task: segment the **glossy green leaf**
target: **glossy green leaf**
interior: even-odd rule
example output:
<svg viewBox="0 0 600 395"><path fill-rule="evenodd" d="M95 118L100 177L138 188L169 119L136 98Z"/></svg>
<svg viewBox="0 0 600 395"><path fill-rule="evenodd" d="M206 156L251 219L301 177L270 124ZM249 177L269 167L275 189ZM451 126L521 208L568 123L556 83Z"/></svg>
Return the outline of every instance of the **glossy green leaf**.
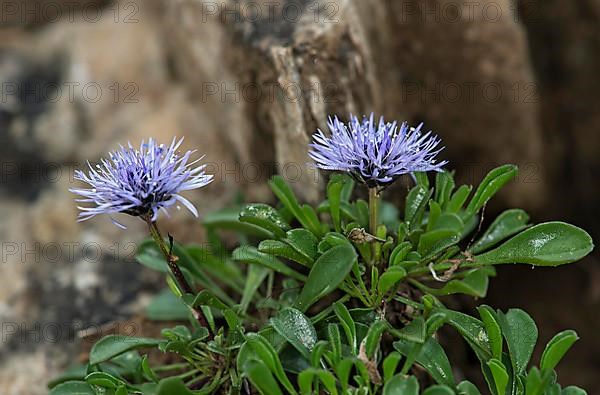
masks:
<svg viewBox="0 0 600 395"><path fill-rule="evenodd" d="M455 395L455 392L449 387L445 385L435 385L426 389L422 394L423 395Z"/></svg>
<svg viewBox="0 0 600 395"><path fill-rule="evenodd" d="M461 210L469 195L472 189L472 186L463 185L457 189L452 196L446 207L446 211L452 213L457 213Z"/></svg>
<svg viewBox="0 0 600 395"><path fill-rule="evenodd" d="M418 228L421 224L421 220L429 199L434 191L425 188L417 184L407 195L405 207L405 221L411 230Z"/></svg>
<svg viewBox="0 0 600 395"><path fill-rule="evenodd" d="M309 231L305 229L294 229L287 232L284 241L292 247L295 251L304 256L309 265L312 266L312 264L318 255L318 239Z"/></svg>
<svg viewBox="0 0 600 395"><path fill-rule="evenodd" d="M247 309L248 307L258 290L258 289L270 271L270 270L262 266L254 265L249 265L246 277L246 282L240 304L240 310L243 314Z"/></svg>
<svg viewBox="0 0 600 395"><path fill-rule="evenodd" d="M486 361L491 358L491 350L486 330L484 324L479 320L466 314L451 310L439 308L434 308L433 312L440 312L446 315L448 324L454 327L469 344L481 360Z"/></svg>
<svg viewBox="0 0 600 395"><path fill-rule="evenodd" d="M276 317L273 317L270 322L274 329L295 348L308 360L310 360L310 353L317 341L316 330L308 318L299 310L292 308L283 308Z"/></svg>
<svg viewBox="0 0 600 395"><path fill-rule="evenodd" d="M559 395L587 395L587 392L584 390L578 387L574 386L569 386L565 388L563 388L561 394Z"/></svg>
<svg viewBox="0 0 600 395"><path fill-rule="evenodd" d="M369 359L372 359L380 344L381 338L384 332L390 325L384 320L376 320L370 327L364 340L365 344L365 348L366 354Z"/></svg>
<svg viewBox="0 0 600 395"><path fill-rule="evenodd" d="M452 192L455 186L455 184L452 173L445 171L436 173L434 200L443 208L450 198Z"/></svg>
<svg viewBox="0 0 600 395"><path fill-rule="evenodd" d="M108 373L104 372L92 372L85 377L86 382L91 385L103 387L109 389L115 389L125 382Z"/></svg>
<svg viewBox="0 0 600 395"><path fill-rule="evenodd" d="M530 359L538 337L538 331L534 321L526 312L520 309L511 309L505 314L498 312L497 314L498 320L504 337L508 346L510 357L513 364L513 371L515 375L519 375L524 372Z"/></svg>
<svg viewBox="0 0 600 395"><path fill-rule="evenodd" d="M424 187L425 188L429 188L430 182L429 184L429 179L427 173L428 172L413 172L412 174L415 180L416 180L416 184Z"/></svg>
<svg viewBox="0 0 600 395"><path fill-rule="evenodd" d="M91 386L87 383L83 381L67 381L56 386L50 390L49 395L96 395L96 393Z"/></svg>
<svg viewBox="0 0 600 395"><path fill-rule="evenodd" d="M470 382L465 380L466 381L463 381L457 385L458 395L481 395L480 391L478 389L474 384Z"/></svg>
<svg viewBox="0 0 600 395"><path fill-rule="evenodd" d="M504 395L509 381L509 376L505 367L500 360L494 359L490 359L487 363L487 365L490 370L491 371L494 383L493 384L494 393L497 395Z"/></svg>
<svg viewBox="0 0 600 395"><path fill-rule="evenodd" d="M240 212L239 219L242 222L249 223L265 229L279 237L283 237L286 231L290 229L289 225L282 217L276 209L266 204L255 203L246 205Z"/></svg>
<svg viewBox="0 0 600 395"><path fill-rule="evenodd" d="M342 303L336 302L334 305L334 312L341 324L344 330L346 336L347 342L355 353L357 352L357 345L356 326L355 322L347 308Z"/></svg>
<svg viewBox="0 0 600 395"><path fill-rule="evenodd" d="M383 391L383 395L419 395L419 385L417 380L415 376L406 377L400 374L395 376L387 382L384 386Z"/></svg>
<svg viewBox="0 0 600 395"><path fill-rule="evenodd" d="M432 294L441 296L455 294L464 294L479 297L486 297L489 281L489 273L485 270L478 269L480 270L473 270L462 279L458 280L459 279L452 280L447 283L442 288L436 289L427 287L426 291Z"/></svg>
<svg viewBox="0 0 600 395"><path fill-rule="evenodd" d="M259 252L267 254L284 258L301 264L305 266L312 266L312 260L308 259L302 254L299 253L288 244L284 242L276 240L263 240L258 247Z"/></svg>
<svg viewBox="0 0 600 395"><path fill-rule="evenodd" d="M381 276L377 285L380 294L384 294L397 284L401 280L406 277L407 273L403 267L399 266L392 266L385 272Z"/></svg>
<svg viewBox="0 0 600 395"><path fill-rule="evenodd" d="M481 255L475 257L476 262L484 264L523 263L542 266L556 266L577 261L593 250L593 242L588 233L581 229L572 225L560 222L549 222L534 226L513 237L496 248Z"/></svg>
<svg viewBox="0 0 600 395"><path fill-rule="evenodd" d="M457 243L460 241L459 234L453 230L445 229L437 229L425 233L421 235L417 249L418 253L425 259L427 257L432 256Z"/></svg>
<svg viewBox="0 0 600 395"><path fill-rule="evenodd" d="M478 212L489 200L495 194L509 181L513 179L517 174L518 170L516 166L512 165L503 165L489 172L480 184L468 205L466 209L467 215L472 215Z"/></svg>
<svg viewBox="0 0 600 395"><path fill-rule="evenodd" d="M486 231L473 245L470 249L472 253L476 254L486 250L496 245L503 240L520 232L528 227L529 216L524 210L518 209L511 209L505 211L497 217Z"/></svg>
<svg viewBox="0 0 600 395"><path fill-rule="evenodd" d="M540 368L543 369L553 370L571 347L579 338L576 332L572 330L565 330L554 336L547 344L541 358Z"/></svg>
<svg viewBox="0 0 600 395"><path fill-rule="evenodd" d="M301 223L303 227L318 235L322 235L322 229L318 220L315 222L316 215L310 206L303 206L301 207L295 195L289 186L281 176L274 176L269 182L271 189L286 209Z"/></svg>
<svg viewBox="0 0 600 395"><path fill-rule="evenodd" d="M127 351L140 348L155 347L161 343L161 340L149 338L135 337L131 337L119 335L108 335L95 343L90 352L89 361L91 365L94 365L106 361Z"/></svg>
<svg viewBox="0 0 600 395"><path fill-rule="evenodd" d="M252 333L246 334L246 340L256 354L271 371L288 392L290 394L296 394L295 388L293 386L286 375L278 355L276 351L273 347L265 338L258 334Z"/></svg>
<svg viewBox="0 0 600 395"><path fill-rule="evenodd" d="M487 333L491 351L492 357L498 360L502 360L502 355L503 341L501 329L497 319L496 314L493 309L486 305L482 305L477 308Z"/></svg>
<svg viewBox="0 0 600 395"><path fill-rule="evenodd" d="M191 307L208 306L216 309L222 311L228 310L228 306L207 290L202 290L196 295L189 295L191 294L184 295L184 299Z"/></svg>
<svg viewBox="0 0 600 395"><path fill-rule="evenodd" d="M313 266L302 290L296 302L296 307L302 311L306 311L314 302L328 294L337 288L344 280L351 270L353 265L357 258L354 248L348 244L335 246L319 257Z"/></svg>
<svg viewBox="0 0 600 395"><path fill-rule="evenodd" d="M341 335L339 329L339 325L333 323L328 325L327 330L328 328L328 337L329 343L331 350L333 363L337 363L341 360L342 354L342 348Z"/></svg>
<svg viewBox="0 0 600 395"><path fill-rule="evenodd" d="M337 395L338 393L336 386L336 381L333 375L329 372L322 369L309 368L303 371L298 377L298 382L302 395L311 395L316 393L313 388L314 378L318 378L321 383L323 383L329 394L333 395Z"/></svg>
<svg viewBox="0 0 600 395"><path fill-rule="evenodd" d="M306 277L302 274L297 272L273 256L259 251L254 247L246 245L247 246L242 246L233 251L232 255L232 259L241 262L260 265L300 281L306 281Z"/></svg>
<svg viewBox="0 0 600 395"><path fill-rule="evenodd" d="M217 229L232 230L244 234L256 236L263 238L268 238L273 237L273 233L259 226L253 224L240 221L239 216L244 207L242 206L236 206L234 207L226 208L219 211L213 212L206 215L203 220L204 225L210 228Z"/></svg>
<svg viewBox="0 0 600 395"><path fill-rule="evenodd" d="M344 185L343 180L337 177L332 177L329 181L327 188L327 197L329 204L330 212L333 224L336 231L339 232L341 231L341 209L340 209L342 197L341 196Z"/></svg>
<svg viewBox="0 0 600 395"><path fill-rule="evenodd" d="M412 248L412 244L406 240L405 242L399 243L392 251L390 255L389 264L390 266L394 266L400 264L406 257Z"/></svg>
<svg viewBox="0 0 600 395"><path fill-rule="evenodd" d="M400 330L395 332L396 336L411 342L420 343L424 343L426 339L426 327L424 318L420 316L417 316L408 324Z"/></svg>
<svg viewBox="0 0 600 395"><path fill-rule="evenodd" d="M442 347L433 337L427 339L416 358L416 362L424 368L437 383L450 386L455 386L455 381L449 361ZM408 355L411 351L414 344L403 339L393 343L395 349L404 355Z"/></svg>
<svg viewBox="0 0 600 395"><path fill-rule="evenodd" d="M280 387L273 375L265 363L256 359L248 359L243 366L243 372L250 380L255 388L263 395L283 395Z"/></svg>
<svg viewBox="0 0 600 395"><path fill-rule="evenodd" d="M384 382L388 382L394 375L399 364L402 358L402 354L398 352L395 351L388 353L388 354L383 361L383 378Z"/></svg>

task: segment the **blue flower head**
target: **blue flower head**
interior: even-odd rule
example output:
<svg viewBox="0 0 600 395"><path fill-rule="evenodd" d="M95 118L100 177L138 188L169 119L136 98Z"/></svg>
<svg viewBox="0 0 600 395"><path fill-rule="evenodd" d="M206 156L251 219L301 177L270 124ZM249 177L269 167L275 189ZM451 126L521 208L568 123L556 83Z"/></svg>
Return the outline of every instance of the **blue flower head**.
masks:
<svg viewBox="0 0 600 395"><path fill-rule="evenodd" d="M415 128L411 128L405 122L398 127L397 122L386 123L382 116L377 125L374 119L374 115L366 116L361 120L351 114L350 121L346 124L342 122L336 117L329 119L328 126L330 130L330 138L320 130L313 135L314 142L310 145L312 149L309 154L319 168L327 170L336 170L350 173L354 178L370 187L385 186L393 182L401 175L414 172L429 171L440 171L447 161L436 162L435 157L444 147L438 147L441 140L430 131L424 134L421 132L422 124Z"/></svg>
<svg viewBox="0 0 600 395"><path fill-rule="evenodd" d="M180 192L203 187L212 181L213 176L204 173L205 165L197 165L202 158L189 162L194 151L188 151L181 156L177 151L183 141L174 139L169 147L158 143L152 138L146 144L143 140L138 150L130 144L117 150L109 155L110 160L104 159L94 167L88 163L89 170L87 174L80 170L76 170L74 178L89 185L88 189L69 189L74 193L81 196L76 202L91 204L92 206L80 207L79 221L83 221L100 214L108 214L117 226L124 227L112 218L112 214L123 213L135 216L140 216L153 221L157 219L160 210L168 215L167 208L179 202L189 209L197 217L198 212L192 203L182 196Z"/></svg>

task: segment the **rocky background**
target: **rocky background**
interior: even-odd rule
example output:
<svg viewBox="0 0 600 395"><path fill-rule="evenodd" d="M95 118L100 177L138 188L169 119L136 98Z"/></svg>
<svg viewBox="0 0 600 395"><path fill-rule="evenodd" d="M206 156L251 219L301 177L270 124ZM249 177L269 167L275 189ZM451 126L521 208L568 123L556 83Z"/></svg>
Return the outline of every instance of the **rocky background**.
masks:
<svg viewBox="0 0 600 395"><path fill-rule="evenodd" d="M600 237L597 177L600 170L600 23L600 3L596 0L481 0L477 2L458 0L0 0L0 240L2 245L0 267L0 394L44 394L46 381L76 359L82 348L79 339L86 334L115 330L116 320L133 334L142 328L136 318L149 298L164 286L162 279L133 262L133 251L145 232L140 222L128 221L129 231L118 230L105 217L79 224L70 192L73 171L123 143L152 135L165 143L175 135L186 137L186 146L204 153L217 182L189 197L206 213L240 199L271 199L264 180L276 172L284 174L304 200L314 201L322 194L323 179L307 166L306 144L315 128L325 126L327 115L374 112L415 123L422 121L442 137L447 148L444 154L463 182L477 183L492 166L508 162L520 165L520 177L487 209L490 217L506 206L527 208L534 220L564 219L586 228L597 241ZM600 276L596 254L580 264L558 269L501 268L485 302L503 308L522 306L539 322L542 342L564 328L575 328L582 338L559 369L562 384L580 384L592 394L600 392L600 347L599 334ZM203 239L197 220L181 213L163 224L183 241Z"/></svg>

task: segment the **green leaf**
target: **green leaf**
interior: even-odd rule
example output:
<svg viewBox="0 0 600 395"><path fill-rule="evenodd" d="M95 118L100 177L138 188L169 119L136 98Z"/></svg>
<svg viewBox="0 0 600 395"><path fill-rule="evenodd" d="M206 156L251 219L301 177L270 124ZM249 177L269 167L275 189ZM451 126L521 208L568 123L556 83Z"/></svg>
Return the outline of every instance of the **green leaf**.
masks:
<svg viewBox="0 0 600 395"><path fill-rule="evenodd" d="M470 249L472 253L476 254L486 250L496 245L504 239L520 232L528 227L529 216L524 210L518 209L511 209L505 211L497 217L486 231L473 245Z"/></svg>
<svg viewBox="0 0 600 395"><path fill-rule="evenodd" d="M479 320L470 316L456 311L440 308L434 308L432 312L440 312L446 315L448 324L454 327L469 344L473 349L481 361L488 361L491 357L491 350L484 324Z"/></svg>
<svg viewBox="0 0 600 395"><path fill-rule="evenodd" d="M261 394L266 395L283 395L279 386L268 367L262 361L254 359L249 359L244 363L243 370L245 374L250 380L256 389L258 389Z"/></svg>
<svg viewBox="0 0 600 395"><path fill-rule="evenodd" d="M247 309L258 289L270 271L270 270L262 266L254 265L250 265L247 272L245 288L244 289L241 302L240 303L240 310L243 314Z"/></svg>
<svg viewBox="0 0 600 395"><path fill-rule="evenodd" d="M538 336L538 331L534 321L526 312L520 309L511 309L505 314L498 312L497 314L499 323L501 327L503 335L507 343L511 360L513 364L513 371L515 376L522 374L525 370L533 352Z"/></svg>
<svg viewBox="0 0 600 395"><path fill-rule="evenodd" d="M480 391L477 388L474 384L470 382L465 380L458 384L457 389L458 391L458 395L481 395Z"/></svg>
<svg viewBox="0 0 600 395"><path fill-rule="evenodd" d="M319 381L323 383L329 394L334 395L338 394L335 377L329 372L321 369L310 368L303 371L298 377L298 383L302 394L310 395L315 393L313 389L314 378L317 377Z"/></svg>
<svg viewBox="0 0 600 395"><path fill-rule="evenodd" d="M327 196L329 204L330 212L331 216L336 232L341 232L341 216L340 207L342 198L341 197L342 190L344 186L343 180L338 177L332 177L329 182L327 188Z"/></svg>
<svg viewBox="0 0 600 395"><path fill-rule="evenodd" d="M491 371L494 382L494 386L493 388L496 395L504 395L509 381L509 376L506 369L500 360L494 359L490 359L487 363L487 365Z"/></svg>
<svg viewBox="0 0 600 395"><path fill-rule="evenodd" d="M163 255L153 240L144 240L137 249L136 254L136 260L142 265L154 270L164 273L168 273L168 268L167 264Z"/></svg>
<svg viewBox="0 0 600 395"><path fill-rule="evenodd" d="M247 263L260 265L300 281L306 281L306 277L304 275L297 272L273 256L260 252L254 247L246 245L247 246L242 246L233 251L232 255L232 259L242 262Z"/></svg>
<svg viewBox="0 0 600 395"><path fill-rule="evenodd" d="M547 344L541 358L540 368L543 369L553 370L571 347L579 338L576 332L572 330L565 330L554 336Z"/></svg>
<svg viewBox="0 0 600 395"><path fill-rule="evenodd" d="M163 321L184 320L189 317L190 311L183 301L172 293L169 289L165 289L160 294L153 298L146 308L145 314L150 320Z"/></svg>
<svg viewBox="0 0 600 395"><path fill-rule="evenodd" d="M455 395L455 393L450 387L443 385L433 385L425 390L422 394L423 395Z"/></svg>
<svg viewBox="0 0 600 395"><path fill-rule="evenodd" d="M192 295L190 294L184 295L184 299L191 307L208 306L216 309L222 311L228 310L228 306L207 290L202 290L196 295Z"/></svg>
<svg viewBox="0 0 600 395"><path fill-rule="evenodd" d="M426 327L424 318L422 316L418 316L413 319L410 323L400 330L395 332L396 336L409 341L420 344L425 342L426 338Z"/></svg>
<svg viewBox="0 0 600 395"><path fill-rule="evenodd" d="M110 389L115 389L119 386L124 383L123 381L106 372L93 372L88 374L85 379L87 383L94 386L98 386Z"/></svg>
<svg viewBox="0 0 600 395"><path fill-rule="evenodd" d="M151 367L148 361L148 356L144 355L141 361L140 365L143 373L146 378L154 382L158 382L159 378Z"/></svg>
<svg viewBox="0 0 600 395"><path fill-rule="evenodd" d="M275 256L281 257L301 264L309 267L312 265L312 261L308 259L303 255L299 253L286 243L281 241L275 240L264 240L259 243L258 250L262 253L269 254Z"/></svg>
<svg viewBox="0 0 600 395"><path fill-rule="evenodd" d="M364 340L365 344L365 348L366 354L369 359L372 359L380 344L380 341L384 331L390 326L385 320L376 320L370 327Z"/></svg>
<svg viewBox="0 0 600 395"><path fill-rule="evenodd" d="M311 266L318 255L318 239L310 232L308 230L299 228L291 230L286 233L286 238L284 241L290 245L293 249L304 257L309 266Z"/></svg>
<svg viewBox="0 0 600 395"><path fill-rule="evenodd" d="M587 392L584 390L578 387L574 386L569 386L563 389L562 390L561 395L587 395Z"/></svg>
<svg viewBox="0 0 600 395"><path fill-rule="evenodd" d="M303 227L320 236L322 234L322 230L318 221L314 224L314 219L317 215L313 213L309 213L310 206L305 206L301 207L295 195L289 186L281 176L274 176L269 182L269 184L274 193L283 205L300 223Z"/></svg>
<svg viewBox="0 0 600 395"><path fill-rule="evenodd" d="M296 394L296 391L286 375L278 355L273 347L265 338L258 334L252 333L246 334L246 340L256 354L271 371L279 381L290 394Z"/></svg>
<svg viewBox="0 0 600 395"><path fill-rule="evenodd" d="M452 213L458 213L462 208L472 189L472 186L463 185L457 189L452 196L446 207L446 211Z"/></svg>
<svg viewBox="0 0 600 395"><path fill-rule="evenodd" d="M513 179L517 174L518 170L516 166L512 165L503 165L489 172L480 184L466 209L467 215L471 216L478 212L489 200L494 195L509 181Z"/></svg>
<svg viewBox="0 0 600 395"><path fill-rule="evenodd" d="M427 339L416 358L416 362L426 370L437 383L451 386L452 388L455 385L455 381L449 361L442 347L433 337ZM411 351L414 343L404 340L400 340L393 343L395 349L404 355L408 355Z"/></svg>
<svg viewBox="0 0 600 395"><path fill-rule="evenodd" d="M425 259L436 254L460 241L460 235L453 230L447 229L437 229L425 233L421 235L417 249L417 252Z"/></svg>
<svg viewBox="0 0 600 395"><path fill-rule="evenodd" d="M332 359L334 364L339 362L341 360L342 352L342 348L341 337L339 329L339 325L332 323L327 326L329 344L331 349L332 355Z"/></svg>
<svg viewBox="0 0 600 395"><path fill-rule="evenodd" d="M494 359L501 360L502 356L503 341L501 329L499 324L495 313L491 307L484 305L477 308L487 333L491 350L492 355Z"/></svg>
<svg viewBox="0 0 600 395"><path fill-rule="evenodd" d="M475 261L482 264L523 263L542 266L556 266L577 261L593 250L593 242L588 233L581 229L572 225L560 222L549 222L534 226L522 232L491 251L475 256Z"/></svg>
<svg viewBox="0 0 600 395"><path fill-rule="evenodd" d="M281 309L278 315L270 320L271 324L276 331L295 348L308 360L310 360L310 353L317 341L316 331L310 320L300 311L290 307Z"/></svg>
<svg viewBox="0 0 600 395"><path fill-rule="evenodd" d="M416 229L421 225L421 220L428 201L431 196L433 191L423 187L424 186L416 185L407 195L405 207L405 221L411 230Z"/></svg>
<svg viewBox="0 0 600 395"><path fill-rule="evenodd" d="M355 322L347 308L342 303L336 302L334 305L334 313L338 318L344 330L346 336L347 342L355 354L357 351L357 347L356 326Z"/></svg>
<svg viewBox="0 0 600 395"><path fill-rule="evenodd" d="M538 395L547 394L552 391L552 387L553 375L555 378L555 373L551 371L545 371L541 372L537 367L533 367L530 371L525 380L525 390L527 395ZM559 388L556 393L561 390Z"/></svg>
<svg viewBox="0 0 600 395"><path fill-rule="evenodd" d="M256 236L263 238L273 238L273 233L263 228L250 223L242 222L239 220L240 212L245 207L241 206L236 206L228 208L222 210L207 214L204 218L203 222L206 227L216 229L232 230L244 234Z"/></svg>
<svg viewBox="0 0 600 395"><path fill-rule="evenodd" d="M51 391L50 389L49 395L96 395L96 393L91 386L87 383L83 381L68 381L55 386Z"/></svg>
<svg viewBox="0 0 600 395"><path fill-rule="evenodd" d="M402 358L402 354L395 351L388 354L385 358L383 362L383 376L384 382L388 382L392 378L395 373L400 361Z"/></svg>
<svg viewBox="0 0 600 395"><path fill-rule="evenodd" d="M485 297L488 288L489 280L489 273L485 270L480 269L469 272L462 280L455 279L448 282L441 288L437 289L426 287L427 292L432 294L441 296L455 294L464 294L479 297Z"/></svg>
<svg viewBox="0 0 600 395"><path fill-rule="evenodd" d="M383 391L383 395L419 395L419 385L417 380L415 376L406 377L400 374L395 376L387 382L384 386Z"/></svg>
<svg viewBox="0 0 600 395"><path fill-rule="evenodd" d="M400 243L391 251L389 262L389 266L393 266L398 265L406 258L407 254L411 251L412 247L411 243L407 241Z"/></svg>
<svg viewBox="0 0 600 395"><path fill-rule="evenodd" d="M407 273L403 267L399 266L390 266L387 271L382 274L377 285L380 294L384 294L391 289L402 279L406 277Z"/></svg>
<svg viewBox="0 0 600 395"><path fill-rule="evenodd" d="M429 188L429 180L426 172L413 172L412 174L414 177L416 181L417 185L421 185L425 188Z"/></svg>
<svg viewBox="0 0 600 395"><path fill-rule="evenodd" d="M357 258L354 248L348 244L335 246L319 257L313 266L302 290L296 302L296 307L302 311L306 311L314 302L328 294L337 288L344 280L351 270L353 265Z"/></svg>
<svg viewBox="0 0 600 395"><path fill-rule="evenodd" d="M434 200L443 208L450 198L452 192L455 186L455 184L452 173L445 171L436 173Z"/></svg>
<svg viewBox="0 0 600 395"><path fill-rule="evenodd" d="M134 349L152 347L158 346L162 341L157 339L137 337L131 337L119 335L108 335L95 343L90 352L89 363L93 365L104 362L125 352Z"/></svg>
<svg viewBox="0 0 600 395"><path fill-rule="evenodd" d="M266 204L249 204L244 207L239 214L239 220L244 223L249 223L264 229L278 237L283 237L286 231L290 229L289 224L284 220L276 209Z"/></svg>

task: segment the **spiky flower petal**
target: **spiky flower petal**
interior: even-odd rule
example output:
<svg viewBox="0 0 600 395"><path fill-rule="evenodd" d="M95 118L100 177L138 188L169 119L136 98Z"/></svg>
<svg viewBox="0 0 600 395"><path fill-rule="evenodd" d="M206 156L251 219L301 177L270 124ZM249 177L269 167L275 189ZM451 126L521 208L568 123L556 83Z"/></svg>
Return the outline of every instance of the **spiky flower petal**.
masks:
<svg viewBox="0 0 600 395"><path fill-rule="evenodd" d="M398 127L397 122L385 122L382 116L377 125L373 115L363 117L362 121L351 113L350 120L346 125L336 117L329 119L328 125L331 134L329 138L320 130L313 135L314 142L310 145L312 149L309 154L319 168L327 170L334 170L348 172L359 181L370 187L383 186L390 184L403 174L424 171L440 171L447 161L436 162L435 157L444 147L437 148L441 140L430 131L424 134L421 132L422 124L415 128L411 128L404 122Z"/></svg>
<svg viewBox="0 0 600 395"><path fill-rule="evenodd" d="M123 213L135 216L143 216L153 221L157 219L159 211L163 211L168 215L167 208L179 202L198 217L198 212L192 203L179 194L182 192L202 187L210 183L214 176L205 174L205 165L197 165L202 158L189 162L194 151L188 151L181 156L177 151L184 139L173 139L170 146L158 144L151 137L146 144L143 140L138 150L130 144L109 154L109 159L104 159L94 167L88 162L89 170L87 174L80 170L76 170L74 178L89 185L87 189L70 188L70 191L82 197L76 202L92 204L92 206L80 206L79 220L83 221L101 214L108 214L116 225L124 227L112 218L112 214Z"/></svg>

